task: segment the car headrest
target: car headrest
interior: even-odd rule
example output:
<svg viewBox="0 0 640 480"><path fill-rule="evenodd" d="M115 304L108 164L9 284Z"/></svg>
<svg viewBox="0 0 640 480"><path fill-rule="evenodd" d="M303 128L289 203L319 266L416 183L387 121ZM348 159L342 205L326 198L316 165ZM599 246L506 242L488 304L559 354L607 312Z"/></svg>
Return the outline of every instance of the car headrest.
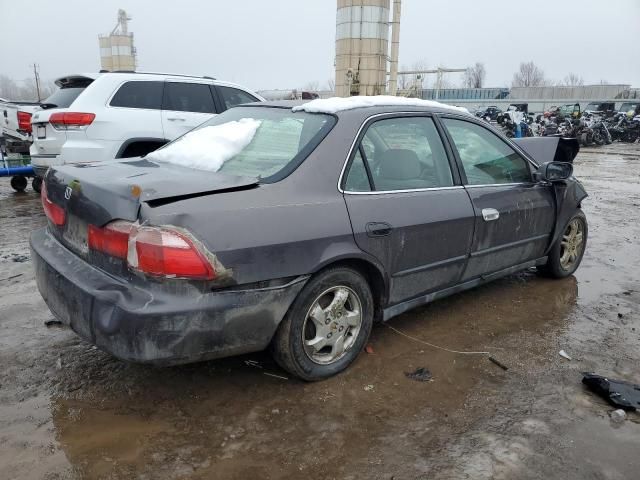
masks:
<svg viewBox="0 0 640 480"><path fill-rule="evenodd" d="M390 149L381 153L379 161L380 163L380 176L388 179L399 180L406 180L419 178L422 170L419 159L414 151L406 149Z"/></svg>

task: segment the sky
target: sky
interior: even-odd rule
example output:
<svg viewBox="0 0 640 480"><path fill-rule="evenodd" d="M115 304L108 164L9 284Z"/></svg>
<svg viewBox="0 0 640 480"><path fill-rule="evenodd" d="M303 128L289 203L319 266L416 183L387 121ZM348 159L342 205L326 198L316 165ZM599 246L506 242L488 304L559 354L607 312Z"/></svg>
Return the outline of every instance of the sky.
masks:
<svg viewBox="0 0 640 480"><path fill-rule="evenodd" d="M134 33L138 56L138 70L205 75L242 84L255 90L300 88L314 81L323 89L334 74L336 0L183 0L177 1L155 0L28 0L0 0L0 73L19 80L30 76L33 62L38 63L42 79L51 79L71 73L98 71L100 67L97 35L111 31L115 25L118 8L124 8L132 18L128 29ZM534 61L550 80L561 81L570 71L579 74L586 83L622 83L640 87L640 0L547 0L525 1L501 0L403 0L400 45L400 65L410 67L415 64L433 67L463 68L482 61L487 71L486 86L509 86L513 75L522 61ZM452 74L448 80L456 84L461 79Z"/></svg>

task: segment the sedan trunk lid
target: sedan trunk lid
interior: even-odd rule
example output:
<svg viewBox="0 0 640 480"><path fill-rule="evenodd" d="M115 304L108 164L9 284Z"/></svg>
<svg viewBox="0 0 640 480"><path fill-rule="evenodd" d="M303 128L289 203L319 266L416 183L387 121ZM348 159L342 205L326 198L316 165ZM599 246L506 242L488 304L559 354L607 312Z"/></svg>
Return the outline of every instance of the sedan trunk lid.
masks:
<svg viewBox="0 0 640 480"><path fill-rule="evenodd" d="M141 158L135 158L88 164L74 164L50 168L45 179L46 193L49 200L56 205L64 209L66 217L64 225L52 229L53 233L70 249L82 255L87 253L87 241L86 234L89 223L100 227L114 220L124 220L135 222L138 218L140 203L146 202L152 205L159 203L164 204L191 197L244 189L255 188L258 182L257 178L234 176L188 168L166 163L154 162Z"/></svg>
<svg viewBox="0 0 640 480"><path fill-rule="evenodd" d="M157 203L169 203L178 199L226 191L251 188L257 185L258 178L227 175L222 173L198 170L166 163L154 162L141 158L135 158L88 164L75 164L52 168L46 178L49 198L72 214L101 226L114 219L121 219L133 221L137 219L140 202Z"/></svg>

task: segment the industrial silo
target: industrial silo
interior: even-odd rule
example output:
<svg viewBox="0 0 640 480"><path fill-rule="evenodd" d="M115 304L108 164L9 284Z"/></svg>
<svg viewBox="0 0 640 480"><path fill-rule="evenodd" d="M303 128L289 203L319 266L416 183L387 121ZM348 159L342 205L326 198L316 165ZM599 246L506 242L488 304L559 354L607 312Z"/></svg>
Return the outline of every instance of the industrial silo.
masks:
<svg viewBox="0 0 640 480"><path fill-rule="evenodd" d="M99 40L101 61L101 69L108 71L135 71L136 65L136 51L133 42L133 33L128 32L128 26L127 22L131 19L124 10L119 10L118 15L118 22L116 26L109 35L103 35L99 36Z"/></svg>
<svg viewBox="0 0 640 480"><path fill-rule="evenodd" d="M389 12L390 0L337 0L336 31L335 87L337 96L364 95L376 95L385 93L386 88L389 35Z"/></svg>

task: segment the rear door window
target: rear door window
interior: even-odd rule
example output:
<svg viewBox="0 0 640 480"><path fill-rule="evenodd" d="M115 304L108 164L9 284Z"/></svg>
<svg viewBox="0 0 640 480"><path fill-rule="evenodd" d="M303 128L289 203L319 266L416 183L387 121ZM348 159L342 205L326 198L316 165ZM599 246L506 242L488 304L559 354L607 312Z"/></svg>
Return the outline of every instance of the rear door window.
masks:
<svg viewBox="0 0 640 480"><path fill-rule="evenodd" d="M162 105L162 95L164 82L150 81L130 81L124 83L118 90L110 102L110 106L119 107L150 109L155 109L160 110Z"/></svg>
<svg viewBox="0 0 640 480"><path fill-rule="evenodd" d="M222 86L216 86L220 96L221 97L226 109L232 108L237 105L259 101L257 98L242 90L230 87Z"/></svg>
<svg viewBox="0 0 640 480"><path fill-rule="evenodd" d="M372 188L377 191L393 191L445 187L454 185L448 159L438 132L432 119L427 117L400 117L378 120L369 126L347 176L345 184L346 191L365 191L369 188L366 179L367 171L361 160L365 161L371 177ZM366 158L362 159L362 151Z"/></svg>
<svg viewBox="0 0 640 480"><path fill-rule="evenodd" d="M166 82L164 93L163 108L165 110L204 113L216 113L212 95L208 85L204 84L171 82Z"/></svg>
<svg viewBox="0 0 640 480"><path fill-rule="evenodd" d="M474 123L450 118L441 119L448 131L456 148L467 178L467 185L484 185L518 183L531 182L531 174L526 160L495 134L487 129Z"/></svg>

